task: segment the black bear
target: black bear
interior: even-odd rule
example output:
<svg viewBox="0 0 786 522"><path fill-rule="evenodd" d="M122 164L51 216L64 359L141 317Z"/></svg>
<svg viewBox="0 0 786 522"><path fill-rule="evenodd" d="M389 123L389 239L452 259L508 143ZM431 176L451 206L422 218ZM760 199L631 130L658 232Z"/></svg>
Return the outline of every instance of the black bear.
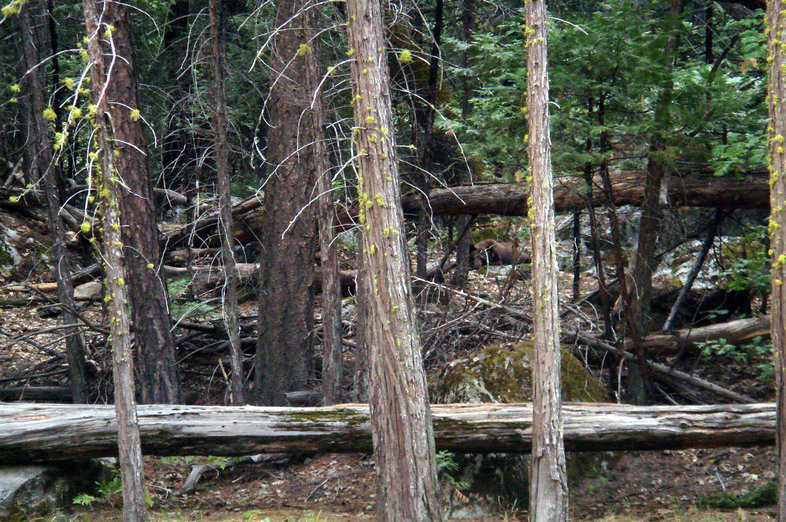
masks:
<svg viewBox="0 0 786 522"><path fill-rule="evenodd" d="M509 265L516 264L531 263L531 258L529 254L522 250L514 249L513 245L508 242L501 242L491 239L487 239L474 244L470 245L470 253L472 261L472 266L476 269L486 265Z"/></svg>

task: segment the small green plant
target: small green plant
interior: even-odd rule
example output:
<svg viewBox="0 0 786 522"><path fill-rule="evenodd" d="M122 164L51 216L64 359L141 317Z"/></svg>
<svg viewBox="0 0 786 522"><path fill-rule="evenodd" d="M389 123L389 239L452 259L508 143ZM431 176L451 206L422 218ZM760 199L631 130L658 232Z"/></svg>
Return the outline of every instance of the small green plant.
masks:
<svg viewBox="0 0 786 522"><path fill-rule="evenodd" d="M770 481L761 484L751 491L744 494L735 494L727 492L715 495L704 497L699 499L699 505L707 507L722 509L736 509L740 508L749 509L775 504L777 501L777 483Z"/></svg>
<svg viewBox="0 0 786 522"><path fill-rule="evenodd" d="M756 363L755 366L759 372L757 378L765 381L772 378L774 371L774 367L771 359L772 347L771 343L765 342L764 336L757 336L752 339L750 343L738 346L729 342L724 338L697 343L697 345L703 357L713 357L717 356L724 357L740 362L747 363L753 358L758 359L765 359L765 361Z"/></svg>
<svg viewBox="0 0 786 522"><path fill-rule="evenodd" d="M444 450L436 453L436 458L437 470L440 475L444 477L448 484L456 490L457 494L466 499L466 498L461 492L461 490L465 490L469 488L470 484L465 481L458 481L450 474L458 471L458 464L454 458L454 454L446 450Z"/></svg>
<svg viewBox="0 0 786 522"><path fill-rule="evenodd" d="M190 283L189 278L180 278L168 282L168 292L171 300L170 309L171 316L176 320L180 320L191 315L204 315L212 318L216 318L220 317L218 306L205 302L187 301L183 300Z"/></svg>
<svg viewBox="0 0 786 522"><path fill-rule="evenodd" d="M98 487L97 490L99 497L104 499L112 495L121 493L122 489L122 481L119 476L115 476L115 477L108 481L101 483L97 483Z"/></svg>
<svg viewBox="0 0 786 522"><path fill-rule="evenodd" d="M88 506L99 498L87 493L82 493L75 496L73 500L73 504L78 505L84 506Z"/></svg>
<svg viewBox="0 0 786 522"><path fill-rule="evenodd" d="M220 470L224 470L228 466L235 463L239 462L244 457L235 457L213 456L209 456L206 461L210 464L215 464Z"/></svg>
<svg viewBox="0 0 786 522"><path fill-rule="evenodd" d="M732 358L736 360L745 361L747 358L747 354L743 354L738 351L736 345L729 343L724 337L719 339L696 343L702 356L705 357L719 356Z"/></svg>
<svg viewBox="0 0 786 522"><path fill-rule="evenodd" d="M96 490L97 496L86 493L82 493L75 496L72 504L84 506L88 506L97 500L105 500L112 495L119 494L122 490L122 482L120 476L116 476L113 478L104 482L96 482ZM148 495L146 491L146 501L152 504L152 500L148 500Z"/></svg>

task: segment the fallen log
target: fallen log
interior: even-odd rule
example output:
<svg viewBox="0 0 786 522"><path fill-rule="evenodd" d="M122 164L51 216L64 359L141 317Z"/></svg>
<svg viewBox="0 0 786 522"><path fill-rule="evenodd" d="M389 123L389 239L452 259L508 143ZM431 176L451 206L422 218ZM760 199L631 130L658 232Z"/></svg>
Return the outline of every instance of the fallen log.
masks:
<svg viewBox="0 0 786 522"><path fill-rule="evenodd" d="M690 173L671 177L668 189L669 203L674 206L692 206L722 208L769 208L769 186L767 172L754 172L738 177L715 177L709 173ZM429 211L435 215L456 214L490 214L514 216L526 216L530 192L526 183L500 183L496 184L481 184L432 189L429 194ZM577 176L566 176L555 180L554 193L555 211L561 212L584 208L590 203L596 206L605 204L605 192L594 189L592 201L587 201L587 191L583 179ZM242 243L255 238L254 233L271 218L260 207L260 198L253 197L234 206L233 213L237 218L235 236ZM612 174L614 205L640 205L643 200L644 172L624 171ZM218 216L213 213L199 219L197 223L169 231L162 235L162 242L171 246L179 244L193 232L199 238L211 233L216 237L207 242L208 247L217 243L216 229ZM405 213L416 213L419 208L419 193L410 193L402 196L402 205ZM341 228L353 227L357 220L355 211L342 208L338 210L338 222ZM599 178L596 183L601 187Z"/></svg>
<svg viewBox="0 0 786 522"><path fill-rule="evenodd" d="M671 176L668 188L668 201L673 206L689 206L723 208L769 208L769 187L766 173L751 173L741 177L716 177L706 173L691 173L681 176ZM490 214L520 216L527 215L527 202L530 195L528 184L487 184L433 189L429 194L429 208L435 215L446 214ZM600 190L594 190L589 202L583 179L574 176L555 179L554 196L555 211L560 212L584 208L589 204L596 206L605 204L605 194ZM613 201L616 206L627 205L640 205L644 197L644 173L635 171L616 172L612 175ZM417 194L409 194L402 197L402 205L405 212L414 212L417 208Z"/></svg>
<svg viewBox="0 0 786 522"><path fill-rule="evenodd" d="M368 406L349 404L315 408L142 405L137 407L143 452L148 455L244 455L262 453L370 452L372 448ZM776 408L774 403L700 406L637 406L575 403L563 405L565 448L571 451L657 450L697 447L752 446L774 445ZM117 450L117 424L113 406L103 406L0 403L0 464L19 464L40 461L57 461L114 455ZM462 453L527 453L531 450L532 404L452 404L432 406L436 448Z"/></svg>
<svg viewBox="0 0 786 522"><path fill-rule="evenodd" d="M21 387L14 387L0 388L0 401L25 401L58 402L72 402L72 393L70 387L52 386L25 386Z"/></svg>
<svg viewBox="0 0 786 522"><path fill-rule="evenodd" d="M700 327L652 334L642 339L642 346L649 352L677 352L683 350L689 351L697 351L697 344L722 339L731 344L739 344L752 341L756 337L770 335L770 320L769 316L755 318L743 319ZM630 349L630 343L626 343L625 350Z"/></svg>
<svg viewBox="0 0 786 522"><path fill-rule="evenodd" d="M218 287L226 281L223 270L220 266L194 266L190 269L183 267L175 267L166 265L164 269L169 277L189 275L193 274L193 284L197 293L201 293ZM256 286L259 265L252 263L237 263L238 277L241 286ZM356 271L347 271L341 270L339 275L342 293L345 297L354 294ZM321 292L322 279L321 270L318 266L313 275L313 283L315 292Z"/></svg>

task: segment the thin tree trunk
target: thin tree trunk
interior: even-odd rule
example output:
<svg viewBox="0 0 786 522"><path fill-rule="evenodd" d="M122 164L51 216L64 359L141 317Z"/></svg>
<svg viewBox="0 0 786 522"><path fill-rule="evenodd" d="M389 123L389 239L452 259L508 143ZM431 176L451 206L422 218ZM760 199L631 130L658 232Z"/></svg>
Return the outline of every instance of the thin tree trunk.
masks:
<svg viewBox="0 0 786 522"><path fill-rule="evenodd" d="M399 178L389 86L389 77L380 3L376 0L348 0L346 4L349 47L354 57L351 66L355 123L353 134L359 163L358 172L364 270L362 289L365 312L365 339L369 352L371 389L370 401L377 480L378 519L392 521L402 520L423 521L440 519L433 434L426 382L409 281L409 267L399 189Z"/></svg>
<svg viewBox="0 0 786 522"><path fill-rule="evenodd" d="M573 271L572 292L572 301L577 302L580 297L581 256L581 211L575 211L573 215L573 225L572 229L573 237L573 246L572 267Z"/></svg>
<svg viewBox="0 0 786 522"><path fill-rule="evenodd" d="M722 219L722 212L719 208L715 214L713 222L708 232L699 255L687 277L682 289L677 299L674 303L664 324L662 330L671 330L676 319L677 314L684 303L696 278L700 272L704 262L714 242L718 228Z"/></svg>
<svg viewBox="0 0 786 522"><path fill-rule="evenodd" d="M535 363L533 369L533 441L530 477L530 519L537 521L560 521L568 519L568 492L565 456L562 434L563 424L561 409L560 374L559 301L554 229L554 214L550 143L549 90L546 13L545 0L530 0L527 4L527 24L525 30L527 37L527 106L529 110L529 165L531 170L533 202L531 216L533 302L535 311L534 323Z"/></svg>
<svg viewBox="0 0 786 522"><path fill-rule="evenodd" d="M116 155L120 156L129 153L124 146L112 147L118 136L117 126L124 123L111 117L109 109L109 84L124 79L112 65L106 67L104 60L107 49L122 32L130 29L127 25L111 27L106 17L108 4L102 2L102 12L94 0L84 0L84 11L88 40L88 52L91 64L92 96L96 108L93 117L97 126L98 164L91 165L97 180L101 216L107 309L110 327L110 342L112 346L115 404L123 499L123 520L127 522L145 520L145 501L143 467L138 420L134 396L134 359L130 343L131 336L128 308L128 296L124 264L125 255L121 235L120 206L121 186L124 182L123 172L119 169L123 162L116 162Z"/></svg>
<svg viewBox="0 0 786 522"><path fill-rule="evenodd" d="M105 0L100 3L102 22L114 28L111 47L106 43L107 68L111 64L110 78L105 87L113 126L114 151L120 151L114 163L123 181L120 203L122 214L122 242L125 246L124 254L131 306L137 368L142 403L181 403L180 385L176 368L175 345L171 329L167 291L161 268L161 257L149 168L139 103L135 70L135 54L127 3Z"/></svg>
<svg viewBox="0 0 786 522"><path fill-rule="evenodd" d="M215 136L216 166L221 223L220 230L222 246L222 256L226 280L224 288L223 305L224 316L229 342L230 361L232 369L231 381L232 405L245 405L245 394L243 386L243 358L240 343L240 328L238 318L238 276L234 252L233 221L228 156L227 115L224 62L226 37L224 17L225 13L224 0L211 0L209 8L212 46L213 92L215 106L213 121Z"/></svg>
<svg viewBox="0 0 786 522"><path fill-rule="evenodd" d="M593 260L598 281L598 289L600 293L601 305L601 312L604 323L604 330L603 337L608 340L612 338L614 334L613 323L611 319L611 311L604 267L600 249L597 218L594 207L590 203L587 207L589 217L593 254ZM585 166L584 174L588 192L588 199L592 200L593 185L592 168L589 164Z"/></svg>
<svg viewBox="0 0 786 522"><path fill-rule="evenodd" d="M314 38L306 55L306 92L313 93L310 125L313 133L312 145L319 193L318 214L322 285L322 317L323 339L322 388L324 405L331 405L341 402L341 385L343 373L341 318L341 284L339 274L339 263L335 229L336 214L332 190L332 182L323 127L324 117L320 85L322 78L320 63L320 47L318 38ZM318 20L319 10L313 6L306 15L309 27L316 29Z"/></svg>
<svg viewBox="0 0 786 522"><path fill-rule="evenodd" d="M786 130L786 107L783 102L786 98L786 58L780 36L786 29L786 13L782 9L782 3L774 0L768 0L767 5L768 65L768 98L769 122L767 130L771 181L771 215L769 227L771 248L773 252L771 313L772 339L776 368L778 471L779 482L778 493L778 520L786 520L786 317L786 293L784 285L786 277L786 215L784 208L786 201L786 157L784 153Z"/></svg>
<svg viewBox="0 0 786 522"><path fill-rule="evenodd" d="M30 124L31 142L36 149L31 170L34 184L41 182L43 186L46 205L46 218L48 231L53 243L55 273L57 280L58 299L62 305L61 321L65 325L74 325L77 321L71 311L76 310L73 285L71 281L72 273L70 257L67 250L63 225L58 215L60 203L57 193L57 169L52 160L52 144L49 138L49 130L43 115L46 106L44 101L45 83L41 77L38 54L35 48L41 46L34 27L33 9L41 9L40 0L31 0L20 9L19 18L23 54L27 72L27 88L29 93L32 118ZM69 381L74 403L86 403L88 398L84 342L81 333L74 327L64 328L69 374Z"/></svg>
<svg viewBox="0 0 786 522"><path fill-rule="evenodd" d="M415 174L420 194L420 205L417 216L416 259L416 276L423 280L427 279L428 243L431 219L428 202L428 196L431 187L432 151L436 97L440 64L440 44L443 21L443 0L436 0L434 11L433 43L429 63L428 79L422 100L416 100L415 105L415 118L417 146L419 157L420 168ZM416 295L421 302L425 302L426 295L423 291L423 285L418 282L414 286Z"/></svg>
<svg viewBox="0 0 786 522"><path fill-rule="evenodd" d="M644 199L642 203L637 247L631 260L629 274L631 284L627 289L631 294L627 304L631 310L626 315L636 357L636 363L631 365L629 373L629 391L635 404L644 404L652 398L651 383L644 363L646 354L639 344L647 329L646 317L649 311L652 289L652 276L655 266L655 251L660 224L663 214L660 201L663 183L668 184L669 173L664 156L666 149L666 133L671 120L670 111L673 87L670 77L662 87L655 108L654 123L656 127L651 137L651 141L644 187ZM679 42L678 17L681 7L681 0L671 0L666 27L667 41L664 52L667 70L670 75Z"/></svg>

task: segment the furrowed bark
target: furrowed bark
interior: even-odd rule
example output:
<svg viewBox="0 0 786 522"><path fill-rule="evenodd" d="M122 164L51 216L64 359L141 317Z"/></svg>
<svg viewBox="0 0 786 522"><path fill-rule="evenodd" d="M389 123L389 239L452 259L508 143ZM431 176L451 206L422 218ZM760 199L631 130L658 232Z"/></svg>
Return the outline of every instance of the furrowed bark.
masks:
<svg viewBox="0 0 786 522"><path fill-rule="evenodd" d="M778 480L778 520L786 520L786 318L786 292L783 287L786 280L786 215L783 210L786 203L786 161L784 150L784 138L786 130L786 57L780 35L786 30L786 13L783 9L783 3L775 0L767 0L768 63L768 93L767 102L769 117L767 130L771 193L770 244L773 262L771 270L772 290L771 298L772 340L775 362L777 406Z"/></svg>
<svg viewBox="0 0 786 522"><path fill-rule="evenodd" d="M34 19L32 10L41 8L40 0L31 0L20 9L19 17L23 54L26 67L28 71L26 81L30 98L32 118L31 127L31 143L37 149L33 157L32 171L34 184L43 184L45 203L47 228L51 239L57 285L58 299L63 306L61 320L64 325L77 324L71 310L76 310L70 256L67 250L63 224L58 216L60 201L57 192L57 168L53 161L53 150L48 127L43 115L45 109L44 94L46 90L42 77L36 45L42 46L34 30ZM63 332L66 336L66 350L69 372L69 383L74 403L86 403L88 398L84 341L80 332L75 328L68 328Z"/></svg>
<svg viewBox="0 0 786 522"><path fill-rule="evenodd" d="M530 213L532 249L532 275L533 291L535 363L533 367L533 442L530 472L530 519L538 521L562 521L568 519L568 493L566 463L562 434L560 371L560 340L558 278L555 245L550 133L548 55L545 0L530 0L526 3L527 23L525 30L527 45L527 105L529 116L529 164L532 180L532 203Z"/></svg>
<svg viewBox="0 0 786 522"><path fill-rule="evenodd" d="M391 521L404 520L420 521L439 520L441 516L437 496L436 462L427 387L409 280L409 263L399 189L399 175L389 87L390 83L382 21L380 0L348 0L346 4L349 53L354 59L351 64L355 126L353 130L353 148L357 156L359 203L362 232L362 269L361 292L364 311L363 340L369 355L370 399L377 480L378 519Z"/></svg>
<svg viewBox="0 0 786 522"><path fill-rule="evenodd" d="M99 198L98 209L101 215L103 260L105 264L105 289L110 332L109 341L112 348L116 429L122 484L124 521L144 521L146 508L142 457L134 387L134 358L131 346L131 336L128 305L129 297L126 283L125 256L122 239L120 213L122 190L126 172L119 168L128 162L116 161L127 152L115 142L119 139L116 125L122 125L122 121L111 117L108 85L123 79L122 75L115 75L114 61L107 67L104 61L105 46L113 47L114 37L118 35L104 18L108 4L103 1L101 11L95 0L84 0L84 13L88 39L88 53L91 65L91 95L96 107L93 116L97 129L94 139L98 141L97 158L90 166L97 182ZM131 29L126 25L114 29L120 31ZM113 6L122 12L125 7Z"/></svg>

